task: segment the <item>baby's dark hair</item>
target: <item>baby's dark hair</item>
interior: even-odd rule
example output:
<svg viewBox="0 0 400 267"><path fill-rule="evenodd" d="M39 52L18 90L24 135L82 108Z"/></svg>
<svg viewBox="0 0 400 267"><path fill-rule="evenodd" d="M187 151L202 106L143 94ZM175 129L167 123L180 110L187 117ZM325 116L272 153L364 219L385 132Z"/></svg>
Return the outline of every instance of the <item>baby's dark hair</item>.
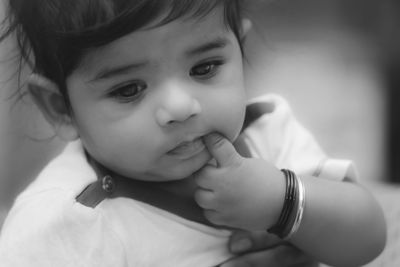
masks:
<svg viewBox="0 0 400 267"><path fill-rule="evenodd" d="M10 35L15 33L22 62L26 62L34 72L43 75L58 85L68 104L68 96L66 90L66 79L78 66L82 58L88 50L105 45L158 19L162 15L166 14L158 25L162 25L185 16L200 18L206 15L217 6L223 7L225 25L232 30L240 42L242 0L9 0L8 16L4 22L7 26L1 37L0 41Z"/></svg>

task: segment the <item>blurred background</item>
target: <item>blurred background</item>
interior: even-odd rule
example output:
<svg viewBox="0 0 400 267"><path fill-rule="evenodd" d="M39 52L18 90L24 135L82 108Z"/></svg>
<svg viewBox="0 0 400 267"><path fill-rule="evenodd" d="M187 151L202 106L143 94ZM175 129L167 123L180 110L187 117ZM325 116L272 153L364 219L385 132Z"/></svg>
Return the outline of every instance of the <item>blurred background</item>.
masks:
<svg viewBox="0 0 400 267"><path fill-rule="evenodd" d="M244 0L248 5L247 15L253 20L254 26L247 39L246 50L248 64L247 73L247 86L250 97L269 92L281 94L289 101L298 119L312 132L325 150L333 157L353 159L358 167L362 184L389 184L396 190L381 192L379 198L385 207L387 217L398 225L400 210L392 195L399 195L400 189L394 185L400 182L400 144L397 137L400 132L400 94L397 89L400 85L400 0ZM33 179L48 160L58 153L64 145L53 133L28 96L22 96L21 101L16 101L15 93L18 86L18 78L15 74L15 52L13 40L8 40L0 45L0 225L15 197ZM385 253L393 260L389 264L376 261L370 266L397 266L393 259L400 259L398 249L392 249ZM388 242L394 244L400 237L399 227L393 227L388 230L393 238ZM19 79L24 82L24 74ZM5 12L1 4L0 11Z"/></svg>
<svg viewBox="0 0 400 267"><path fill-rule="evenodd" d="M334 157L353 159L359 168L361 180L386 183L400 182L400 145L396 139L400 124L398 120L400 96L396 88L400 86L400 5L398 0L278 0L274 1L246 0L248 4L248 15L254 22L254 29L248 36L246 49L248 63L247 84L250 97L267 92L279 93L287 98L299 120L314 133L323 148ZM13 58L15 51L13 41L9 40L0 46L0 203L1 209L0 222L15 197L36 175L47 161L60 151L64 144L57 139L28 96L24 96L21 101L16 102L15 91L18 85ZM2 13L5 7L1 6Z"/></svg>
<svg viewBox="0 0 400 267"><path fill-rule="evenodd" d="M280 93L288 99L298 117L315 135L325 150L332 156L352 159L356 162L363 180L399 181L399 153L400 147L396 140L397 132L400 124L396 122L399 94L396 89L399 85L400 35L400 0L275 0L261 6L254 1L249 11L254 18L256 28L248 42L248 54L252 65L249 69L249 86L254 94L267 90Z"/></svg>

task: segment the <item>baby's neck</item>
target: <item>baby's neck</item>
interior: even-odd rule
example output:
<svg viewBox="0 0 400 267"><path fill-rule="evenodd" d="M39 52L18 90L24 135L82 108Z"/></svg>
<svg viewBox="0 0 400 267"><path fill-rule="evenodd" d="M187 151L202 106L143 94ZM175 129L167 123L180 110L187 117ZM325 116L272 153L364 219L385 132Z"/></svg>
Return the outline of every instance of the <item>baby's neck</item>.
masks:
<svg viewBox="0 0 400 267"><path fill-rule="evenodd" d="M206 220L203 214L203 210L198 206L194 199L194 194L197 186L192 176L180 180L163 182L149 182L125 177L112 172L88 156L88 161L96 172L99 180L106 176L111 176L116 185L113 192L107 198L112 198L123 197L146 203L184 218L188 220L197 222L203 224L215 226Z"/></svg>
<svg viewBox="0 0 400 267"><path fill-rule="evenodd" d="M178 180L163 182L152 182L156 184L155 186L156 186L174 195L185 198L188 197L192 198L196 189L197 186L192 176L186 178Z"/></svg>

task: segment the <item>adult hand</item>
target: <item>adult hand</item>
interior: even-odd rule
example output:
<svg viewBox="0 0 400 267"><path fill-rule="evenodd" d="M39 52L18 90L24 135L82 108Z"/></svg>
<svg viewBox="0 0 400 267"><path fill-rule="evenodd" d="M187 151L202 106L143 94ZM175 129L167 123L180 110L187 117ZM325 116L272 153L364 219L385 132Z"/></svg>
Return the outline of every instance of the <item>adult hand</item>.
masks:
<svg viewBox="0 0 400 267"><path fill-rule="evenodd" d="M220 265L222 267L317 267L319 264L315 260L298 249L284 242L279 238L265 232L254 232L238 231L233 234L229 242L229 249L233 254L237 254L238 256Z"/></svg>

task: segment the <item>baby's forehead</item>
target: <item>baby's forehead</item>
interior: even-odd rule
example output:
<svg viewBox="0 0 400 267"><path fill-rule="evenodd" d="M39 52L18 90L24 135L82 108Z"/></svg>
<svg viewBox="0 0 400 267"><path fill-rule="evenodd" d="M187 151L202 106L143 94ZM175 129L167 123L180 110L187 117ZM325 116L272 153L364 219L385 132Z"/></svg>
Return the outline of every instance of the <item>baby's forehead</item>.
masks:
<svg viewBox="0 0 400 267"><path fill-rule="evenodd" d="M141 29L130 33L122 37L103 46L87 50L81 61L79 68L82 71L89 73L100 66L129 65L136 65L141 67L147 65L156 64L163 60L172 60L189 59L212 50L222 48L230 44L236 40L232 32L226 27L222 23L220 18L210 14L210 15L201 20L186 20L185 23L180 20L173 21L167 24Z"/></svg>

